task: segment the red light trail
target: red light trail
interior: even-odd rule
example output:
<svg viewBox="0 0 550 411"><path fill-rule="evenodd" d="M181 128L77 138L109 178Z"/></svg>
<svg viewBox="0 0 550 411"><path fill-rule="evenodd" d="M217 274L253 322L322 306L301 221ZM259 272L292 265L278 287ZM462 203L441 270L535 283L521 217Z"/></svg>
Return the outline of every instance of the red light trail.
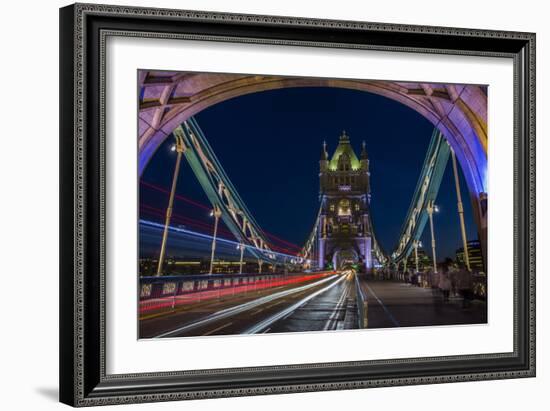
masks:
<svg viewBox="0 0 550 411"><path fill-rule="evenodd" d="M279 242L293 249L292 250L285 247L270 245L275 251L283 251L289 253L295 253L301 251L301 247L294 244L264 230L262 230L266 236ZM179 194L175 194L175 199L182 201L207 211L211 211L212 207L206 205L193 200ZM170 191L165 188L145 181L140 181L140 184L146 187L163 193L169 195ZM212 228L208 224L202 223L197 220L193 220L183 216L173 213L173 217L177 216L178 219L183 220L188 220L190 224L201 224L210 229ZM142 204L141 207L148 208L160 214L159 217L164 217L165 213L164 211ZM228 230L222 230L225 234L234 235Z"/></svg>

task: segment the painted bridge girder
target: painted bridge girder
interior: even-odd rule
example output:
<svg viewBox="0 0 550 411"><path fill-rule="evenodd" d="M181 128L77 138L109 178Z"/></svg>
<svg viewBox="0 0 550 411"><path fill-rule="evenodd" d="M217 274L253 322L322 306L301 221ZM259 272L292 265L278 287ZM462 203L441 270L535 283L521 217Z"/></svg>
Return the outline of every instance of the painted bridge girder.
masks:
<svg viewBox="0 0 550 411"><path fill-rule="evenodd" d="M430 143L411 203L404 221L396 248L391 255L391 261L394 263L399 263L408 257L420 239L429 217L428 212L428 208L435 202L450 154L450 148L440 131L434 129Z"/></svg>
<svg viewBox="0 0 550 411"><path fill-rule="evenodd" d="M195 119L190 118L177 127L173 132L176 139L183 139L185 146L184 155L197 179L212 205L213 209L221 211L221 217L227 227L239 242L255 257L259 260L275 264L282 264L289 265L299 263L301 258L277 252L271 249L265 236L225 172Z"/></svg>

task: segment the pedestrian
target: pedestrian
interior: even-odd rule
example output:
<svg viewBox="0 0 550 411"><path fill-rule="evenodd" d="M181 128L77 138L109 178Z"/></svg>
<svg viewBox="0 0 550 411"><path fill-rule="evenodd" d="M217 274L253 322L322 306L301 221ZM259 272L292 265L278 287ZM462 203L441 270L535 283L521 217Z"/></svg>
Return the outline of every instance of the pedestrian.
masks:
<svg viewBox="0 0 550 411"><path fill-rule="evenodd" d="M427 279L427 284L431 289L432 294L434 298L434 299L439 300L440 293L439 290L439 280L440 276L438 272L436 272L431 269L430 270Z"/></svg>
<svg viewBox="0 0 550 411"><path fill-rule="evenodd" d="M438 289L439 288L440 276L440 272L442 269L441 267L437 272L431 271L431 276L429 279L429 285L432 289L434 288Z"/></svg>
<svg viewBox="0 0 550 411"><path fill-rule="evenodd" d="M412 279L411 284L414 286L418 286L419 273L415 272L412 276Z"/></svg>
<svg viewBox="0 0 550 411"><path fill-rule="evenodd" d="M471 303L473 293L472 292L472 279L471 274L468 270L464 268L460 268L457 274L457 287L462 298L462 308L468 308Z"/></svg>
<svg viewBox="0 0 550 411"><path fill-rule="evenodd" d="M455 297L459 295L458 286L458 277L457 279L458 273L458 269L455 267L451 267L451 268L448 273L448 276L450 280L451 284L451 295Z"/></svg>
<svg viewBox="0 0 550 411"><path fill-rule="evenodd" d="M439 279L439 288L441 291L443 295L443 300L446 304L449 300L450 291L452 286L448 273L444 272L442 272Z"/></svg>

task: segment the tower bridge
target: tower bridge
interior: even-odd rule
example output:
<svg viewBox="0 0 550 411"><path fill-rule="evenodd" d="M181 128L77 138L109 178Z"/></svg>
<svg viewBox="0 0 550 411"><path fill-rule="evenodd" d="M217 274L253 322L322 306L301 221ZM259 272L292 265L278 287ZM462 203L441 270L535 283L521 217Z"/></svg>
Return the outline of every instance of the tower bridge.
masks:
<svg viewBox="0 0 550 411"><path fill-rule="evenodd" d="M319 268L325 268L330 263L333 268L340 269L351 264L362 264L369 272L372 267L372 235L370 217L370 181L369 162L365 142L363 142L360 160L356 155L351 144L349 137L344 130L338 144L330 160L326 144L324 143L319 164L321 223L319 236L318 259Z"/></svg>
<svg viewBox="0 0 550 411"><path fill-rule="evenodd" d="M435 130L395 249L387 255L381 248L376 238L371 211L370 161L366 142L362 142L359 156L355 152L349 135L343 131L331 156L327 143L323 141L319 163L319 207L312 230L300 252L281 252L276 250L237 191L195 119L189 118L173 131L176 162L163 225L141 221L151 230L156 230L161 240L156 276L140 277L140 336L144 338L199 335L297 331L420 325L478 323L486 322L486 306L482 299L475 310L464 312L458 302L446 305L444 310L432 311L442 302L429 291L435 277L423 275L424 280L418 284L418 255L419 240L428 220L430 224L433 275L438 272L433 214L442 175L451 156L457 187L459 220L462 227L462 242L468 256L455 154L439 131ZM176 185L182 159L187 161L211 204L214 227L211 235L197 234L185 229L179 229L172 224ZM201 242L210 248L209 272L195 276L166 275L164 261L168 239L174 237L197 244ZM236 244L240 254L240 272L214 274L213 269L221 243ZM257 261L256 270L243 270L245 253ZM233 239L219 239L219 221L224 223ZM416 258L416 267L406 266L413 252ZM262 271L264 263L283 270ZM411 274L417 277L416 287L411 284ZM416 307L412 315L410 310L412 304Z"/></svg>

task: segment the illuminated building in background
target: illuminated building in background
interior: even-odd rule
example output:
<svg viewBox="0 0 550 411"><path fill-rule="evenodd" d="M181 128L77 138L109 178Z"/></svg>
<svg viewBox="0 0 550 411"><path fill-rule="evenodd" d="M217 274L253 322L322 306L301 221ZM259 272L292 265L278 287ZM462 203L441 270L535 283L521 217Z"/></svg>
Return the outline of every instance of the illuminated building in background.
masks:
<svg viewBox="0 0 550 411"><path fill-rule="evenodd" d="M467 243L470 267L473 271L484 272L485 271L481 249L480 242L476 240L472 240ZM458 264L465 265L464 252L463 246L456 250L456 261Z"/></svg>
<svg viewBox="0 0 550 411"><path fill-rule="evenodd" d="M359 159L351 146L349 137L344 131L339 139L339 143L330 159L324 143L320 161L320 189L321 207L319 220L318 259L318 264L321 269L329 267L340 269L357 265L362 265L368 272L372 267L372 233L370 225L370 182L369 161L364 141Z"/></svg>
<svg viewBox="0 0 550 411"><path fill-rule="evenodd" d="M197 258L183 257L179 258L171 256L166 258L164 262L164 275L174 276L185 275L197 275L208 274L210 262L205 258ZM240 270L240 261L230 260L215 260L213 263L213 274L238 274ZM139 261L139 275L143 277L155 275L158 263L158 259L154 258L141 258ZM248 273L253 273L258 271L257 262L244 260L243 263L243 272ZM275 268L271 265L267 264L263 266L266 272L273 272ZM280 272L283 267L278 267Z"/></svg>
<svg viewBox="0 0 550 411"><path fill-rule="evenodd" d="M420 273L432 267L432 260L427 254L425 250L419 247L417 252L418 256L418 266ZM415 270L416 266L414 251L410 253L407 259L407 269L411 269Z"/></svg>

